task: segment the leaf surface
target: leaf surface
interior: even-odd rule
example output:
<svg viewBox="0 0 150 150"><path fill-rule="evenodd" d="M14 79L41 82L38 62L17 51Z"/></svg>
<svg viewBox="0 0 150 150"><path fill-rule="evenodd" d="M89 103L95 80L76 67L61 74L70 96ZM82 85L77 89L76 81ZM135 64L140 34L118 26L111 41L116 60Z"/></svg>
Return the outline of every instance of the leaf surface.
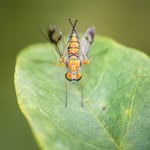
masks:
<svg viewBox="0 0 150 150"><path fill-rule="evenodd" d="M129 48L119 44L112 40L102 37L96 37L94 42L90 50L89 54L92 59L90 64L82 66L82 81L75 84L70 83L66 81L64 75L66 71L65 67L56 66L57 61L54 52L54 48L49 44L36 44L28 47L21 51L17 58L15 73L15 84L18 101L21 110L27 119L35 137L43 150L142 150L146 150L150 148L150 121L149 117L150 111L150 60L148 56L134 49ZM82 93L85 107L81 107ZM68 107L65 107L66 95L68 102Z"/></svg>

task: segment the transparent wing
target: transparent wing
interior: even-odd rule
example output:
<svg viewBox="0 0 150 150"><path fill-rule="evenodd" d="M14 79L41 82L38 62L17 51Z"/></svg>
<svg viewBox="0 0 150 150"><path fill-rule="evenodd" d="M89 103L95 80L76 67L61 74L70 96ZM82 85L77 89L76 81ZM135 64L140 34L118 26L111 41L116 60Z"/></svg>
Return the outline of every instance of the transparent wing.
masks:
<svg viewBox="0 0 150 150"><path fill-rule="evenodd" d="M55 45L56 52L59 54L60 58L61 58L64 52L64 49L62 41L62 35L61 31L57 29L55 25L49 25L47 30L48 36L48 38L51 43Z"/></svg>
<svg viewBox="0 0 150 150"><path fill-rule="evenodd" d="M80 54L81 52L80 56L81 56L83 60L88 60L87 57L88 52L91 45L94 39L95 32L95 28L93 27L89 27L91 28L88 28L83 37L81 40L80 45L81 49L80 47Z"/></svg>

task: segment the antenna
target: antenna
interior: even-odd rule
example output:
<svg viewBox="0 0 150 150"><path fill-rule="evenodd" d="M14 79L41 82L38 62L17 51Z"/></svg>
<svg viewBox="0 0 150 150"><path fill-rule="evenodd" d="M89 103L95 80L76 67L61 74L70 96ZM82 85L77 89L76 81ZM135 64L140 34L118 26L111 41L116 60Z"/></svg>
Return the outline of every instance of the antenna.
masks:
<svg viewBox="0 0 150 150"><path fill-rule="evenodd" d="M76 22L72 23L71 19L68 19L74 31L75 29L75 27L78 21L79 20L75 20L75 21Z"/></svg>

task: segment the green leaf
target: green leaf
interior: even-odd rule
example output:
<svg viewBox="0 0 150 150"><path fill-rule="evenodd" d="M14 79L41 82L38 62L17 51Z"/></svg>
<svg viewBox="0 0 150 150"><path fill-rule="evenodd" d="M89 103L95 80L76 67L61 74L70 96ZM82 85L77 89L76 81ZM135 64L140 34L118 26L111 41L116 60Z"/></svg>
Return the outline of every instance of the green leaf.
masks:
<svg viewBox="0 0 150 150"><path fill-rule="evenodd" d="M109 39L101 37L96 37L94 42L90 50L89 54L92 59L91 63L82 67L82 81L75 84L73 84L66 81L64 75L66 71L65 67L56 66L57 61L54 52L54 48L49 44L38 44L32 45L26 48L18 55L17 60L15 74L15 84L18 101L21 110L27 119L30 125L34 135L38 142L38 143L43 150L148 150L150 147L150 121L149 117L150 111L150 60L148 56L136 50L121 45ZM82 93L85 107L81 107ZM68 102L68 106L65 108L66 95Z"/></svg>

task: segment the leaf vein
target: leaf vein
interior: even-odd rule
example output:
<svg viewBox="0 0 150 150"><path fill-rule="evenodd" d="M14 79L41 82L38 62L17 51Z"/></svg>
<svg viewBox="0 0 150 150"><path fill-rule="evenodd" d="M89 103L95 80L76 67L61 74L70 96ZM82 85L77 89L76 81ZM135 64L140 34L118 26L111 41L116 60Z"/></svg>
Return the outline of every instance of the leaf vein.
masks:
<svg viewBox="0 0 150 150"><path fill-rule="evenodd" d="M137 71L137 79L135 89L133 93L133 96L131 98L131 102L130 111L131 109L129 116L129 122L128 122L126 130L124 135L120 143L120 149L122 147L123 143L123 142L125 139L129 131L130 125L132 120L133 110L134 105L135 101L135 97L138 90L138 86L140 79L140 75L138 75L142 73L140 72L139 74L140 67Z"/></svg>

